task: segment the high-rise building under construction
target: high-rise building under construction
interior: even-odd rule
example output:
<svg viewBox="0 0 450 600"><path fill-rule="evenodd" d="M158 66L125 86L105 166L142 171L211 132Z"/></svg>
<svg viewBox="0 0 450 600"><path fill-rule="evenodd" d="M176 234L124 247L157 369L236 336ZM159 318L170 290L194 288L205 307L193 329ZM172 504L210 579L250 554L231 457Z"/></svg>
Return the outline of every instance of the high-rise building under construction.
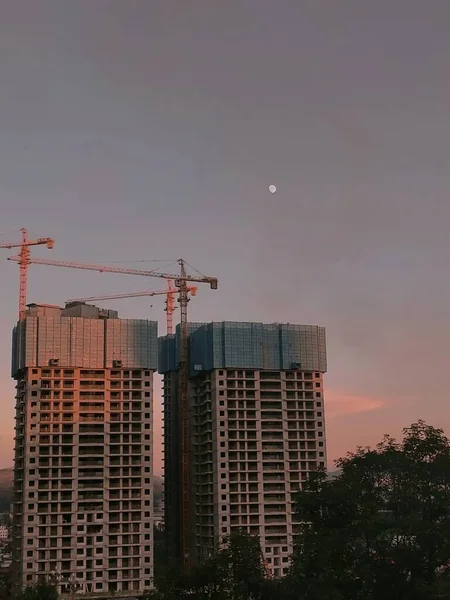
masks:
<svg viewBox="0 0 450 600"><path fill-rule="evenodd" d="M184 563L181 544L183 509L183 498L180 485L183 460L188 461L189 475L189 539L187 545L190 563L201 561L232 533L243 529L259 537L265 563L275 576L281 576L287 570L296 527L293 497L311 472L326 464L323 375L327 371L325 328L305 325L220 322L189 325L189 414L190 446L182 457L180 408L178 394L179 334L159 338L159 369L164 377L164 424L165 522L169 555Z"/></svg>
<svg viewBox="0 0 450 600"><path fill-rule="evenodd" d="M157 323L148 321L119 319L117 313L81 303L72 303L63 308L45 305L29 305L25 318L14 328L12 373L17 382L13 517L13 559L14 581L17 588L35 583L40 577L53 578L62 592L73 591L75 582L80 592L100 598L116 594L121 597L135 596L153 584L152 432L153 374L157 366Z"/></svg>

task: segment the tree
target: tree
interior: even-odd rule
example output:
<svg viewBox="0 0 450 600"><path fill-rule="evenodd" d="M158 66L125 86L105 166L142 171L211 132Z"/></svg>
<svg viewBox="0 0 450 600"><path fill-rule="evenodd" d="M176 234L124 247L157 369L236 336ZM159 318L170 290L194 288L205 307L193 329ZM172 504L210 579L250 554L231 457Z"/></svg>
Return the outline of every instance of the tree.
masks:
<svg viewBox="0 0 450 600"><path fill-rule="evenodd" d="M23 590L21 596L20 594L19 600L58 600L59 596L56 587L48 583L40 583L30 586L28 586Z"/></svg>
<svg viewBox="0 0 450 600"><path fill-rule="evenodd" d="M258 538L251 536L245 532L240 532L231 535L223 548L188 574L184 581L185 594L190 597L194 597L203 600L259 600L262 596L264 581L264 570L261 558L261 551Z"/></svg>
<svg viewBox="0 0 450 600"><path fill-rule="evenodd" d="M357 600L418 600L443 597L444 575L450 565L450 443L442 431L419 421L403 431L403 440L399 443L387 435L375 449L365 448L349 454L337 463L342 472L333 480L327 479L325 472L318 472L307 482L297 499L298 521L302 523L296 544L291 571L286 581L286 586L292 598L342 600L352 599Z"/></svg>
<svg viewBox="0 0 450 600"><path fill-rule="evenodd" d="M151 590L147 592L143 596L142 600L165 600L165 594L157 590Z"/></svg>
<svg viewBox="0 0 450 600"><path fill-rule="evenodd" d="M266 593L265 587L264 570L261 558L261 551L258 538L251 536L244 532L240 532L230 536L226 544L209 558L185 574L168 573L167 577L159 579L158 591L148 594L148 600L185 600L195 598L195 600L270 600Z"/></svg>
<svg viewBox="0 0 450 600"><path fill-rule="evenodd" d="M228 576L229 596L230 600L255 600L261 597L265 575L264 567L262 561L261 551L259 539L244 532L240 532L230 536L227 547L222 552L222 560L228 571Z"/></svg>
<svg viewBox="0 0 450 600"><path fill-rule="evenodd" d="M12 580L11 572L9 569L8 571L0 573L0 600L8 600L11 598Z"/></svg>

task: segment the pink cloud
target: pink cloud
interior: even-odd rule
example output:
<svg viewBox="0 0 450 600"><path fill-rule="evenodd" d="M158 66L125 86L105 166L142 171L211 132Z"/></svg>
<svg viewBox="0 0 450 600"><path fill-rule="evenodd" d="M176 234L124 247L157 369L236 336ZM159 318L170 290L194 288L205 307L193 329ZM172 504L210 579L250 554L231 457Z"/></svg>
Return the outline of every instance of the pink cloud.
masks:
<svg viewBox="0 0 450 600"><path fill-rule="evenodd" d="M326 395L325 403L326 409L326 416L328 420L343 415L355 414L374 411L382 408L385 404L385 400L376 397L353 395L343 394L338 392L328 391Z"/></svg>
<svg viewBox="0 0 450 600"><path fill-rule="evenodd" d="M354 451L359 446L364 447L368 446L373 447L382 440L384 434L388 433L397 438L401 436L402 428L406 426L418 418L414 405L414 398L406 395L369 395L347 394L337 389L330 389L325 396L327 452L329 467L334 469L334 461L338 458L343 456L349 451Z"/></svg>

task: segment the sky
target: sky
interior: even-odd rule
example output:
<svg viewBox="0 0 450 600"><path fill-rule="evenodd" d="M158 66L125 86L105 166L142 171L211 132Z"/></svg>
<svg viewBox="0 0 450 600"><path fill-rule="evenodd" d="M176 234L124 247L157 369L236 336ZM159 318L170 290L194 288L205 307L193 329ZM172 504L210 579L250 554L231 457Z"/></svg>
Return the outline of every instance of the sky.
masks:
<svg viewBox="0 0 450 600"><path fill-rule="evenodd" d="M446 0L380 0L376 2L309 0L189 0L0 0L0 242L18 239L20 227L28 227L30 235L54 237L55 249L34 249L35 256L151 269L181 256L204 274L219 277L218 291L203 287L189 306L191 320L245 320L325 325L328 339L328 371L325 380L329 464L349 450L378 442L386 431L398 436L403 428L420 418L450 433L449 389L450 279L446 269L450 260L449 220L450 216L450 3ZM164 288L162 280L36 266L30 268L28 301L62 303L69 297ZM10 335L17 316L18 267L5 259L12 253L0 249L0 399L0 468L12 465L14 384L10 379ZM163 298L110 301L123 317L159 319L164 334ZM160 396L156 397L156 473L160 473ZM277 194L268 193L270 183L278 186Z"/></svg>

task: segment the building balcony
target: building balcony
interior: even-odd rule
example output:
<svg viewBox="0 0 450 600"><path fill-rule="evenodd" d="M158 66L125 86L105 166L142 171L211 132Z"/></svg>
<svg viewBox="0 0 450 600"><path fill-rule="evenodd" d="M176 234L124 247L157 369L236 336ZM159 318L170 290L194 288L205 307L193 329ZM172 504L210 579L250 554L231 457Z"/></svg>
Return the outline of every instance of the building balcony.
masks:
<svg viewBox="0 0 450 600"><path fill-rule="evenodd" d="M283 471L285 470L284 463L263 463L263 471Z"/></svg>
<svg viewBox="0 0 450 600"><path fill-rule="evenodd" d="M276 484L270 484L265 483L264 486L264 493L270 492L283 491L284 493L285 489L285 485L284 484L280 485L275 483Z"/></svg>
<svg viewBox="0 0 450 600"><path fill-rule="evenodd" d="M85 470L83 467L86 465L79 465L79 473L78 475L79 479L87 478L91 478L102 477L103 479L104 474L104 470L102 469L95 469Z"/></svg>
<svg viewBox="0 0 450 600"><path fill-rule="evenodd" d="M79 461L79 469L90 466L95 466L104 465L104 460L103 458L99 459L89 458L84 458L80 460Z"/></svg>
<svg viewBox="0 0 450 600"><path fill-rule="evenodd" d="M265 534L268 535L286 535L287 531L287 529L286 525L282 526L271 525L267 526L266 524L265 529Z"/></svg>
<svg viewBox="0 0 450 600"><path fill-rule="evenodd" d="M261 423L261 427L262 431L267 430L278 430L283 429L283 422L281 421L264 421L264 419Z"/></svg>
<svg viewBox="0 0 450 600"><path fill-rule="evenodd" d="M103 382L95 383L93 382L89 384L82 382L80 384L80 392L88 390L93 391L104 391L105 387L105 386Z"/></svg>
<svg viewBox="0 0 450 600"><path fill-rule="evenodd" d="M105 405L103 397L91 396L80 396L80 411L86 411L95 410L98 412L103 412ZM93 402L90 401L93 400Z"/></svg>
<svg viewBox="0 0 450 600"><path fill-rule="evenodd" d="M103 445L104 444L97 446L86 447L88 446L80 446L79 449L79 455L102 455L105 453L105 449Z"/></svg>
<svg viewBox="0 0 450 600"><path fill-rule="evenodd" d="M270 451L274 451L278 450L283 451L283 441L266 443L266 439L265 439L262 444L262 450L264 451L268 450Z"/></svg>
<svg viewBox="0 0 450 600"><path fill-rule="evenodd" d="M267 452L263 452L262 458L266 461L283 461L284 459L284 453L282 452L269 452L265 451Z"/></svg>
<svg viewBox="0 0 450 600"><path fill-rule="evenodd" d="M282 419L282 411L270 411L261 409L261 420L265 421L270 420L274 421Z"/></svg>
<svg viewBox="0 0 450 600"><path fill-rule="evenodd" d="M100 370L81 370L80 373L80 379L83 380L88 379L86 380L97 379L104 379L105 377L105 372Z"/></svg>
<svg viewBox="0 0 450 600"><path fill-rule="evenodd" d="M39 481L38 490L40 491L51 490L55 491L60 490L72 490L77 486L72 481L68 482L64 482L52 479L50 475L45 476L50 479L46 482L43 476Z"/></svg>
<svg viewBox="0 0 450 600"><path fill-rule="evenodd" d="M88 436L80 433L79 440L80 450L83 445L98 444L104 445L104 432L91 432L91 435ZM97 433L97 435L92 435L93 433L94 434Z"/></svg>
<svg viewBox="0 0 450 600"><path fill-rule="evenodd" d="M104 485L104 484L103 480L91 481L86 481L82 480L78 482L78 488L81 489L103 489Z"/></svg>
<svg viewBox="0 0 450 600"><path fill-rule="evenodd" d="M103 511L103 501L99 502L88 502L87 503L86 498L84 502L80 500L78 504L78 512L94 513L99 512L99 513Z"/></svg>
<svg viewBox="0 0 450 600"><path fill-rule="evenodd" d="M270 503L274 502L275 503L280 502L284 502L286 498L285 499L285 494L278 494L264 493L264 503Z"/></svg>
<svg viewBox="0 0 450 600"><path fill-rule="evenodd" d="M277 410L281 411L282 409L282 405L281 401L279 402L262 401L260 407L262 411L267 410Z"/></svg>

